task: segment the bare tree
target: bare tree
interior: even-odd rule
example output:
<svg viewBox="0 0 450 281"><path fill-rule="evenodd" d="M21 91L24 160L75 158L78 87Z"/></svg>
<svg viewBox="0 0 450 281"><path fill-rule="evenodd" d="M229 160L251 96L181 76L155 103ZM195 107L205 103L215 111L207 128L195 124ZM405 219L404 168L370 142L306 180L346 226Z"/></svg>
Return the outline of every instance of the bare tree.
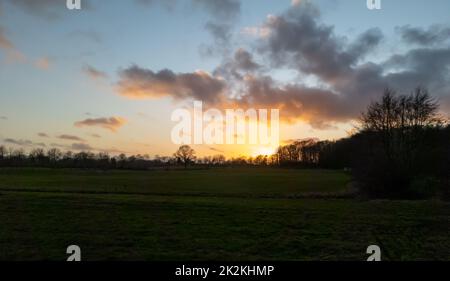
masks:
<svg viewBox="0 0 450 281"><path fill-rule="evenodd" d="M54 164L58 161L59 161L62 155L62 153L59 149L55 148L54 148L47 150L47 156L49 159L50 163Z"/></svg>
<svg viewBox="0 0 450 281"><path fill-rule="evenodd" d="M392 89L386 89L380 101L374 102L369 105L366 112L362 114L360 133L366 136L367 144L359 146L364 150L358 154L358 164L354 166L360 180L365 181L371 190L383 194L394 192L398 194L408 194L410 187L420 174L427 170L433 164L425 162L435 159L431 152L435 150L436 138L434 131L439 132L443 127L444 121L438 114L438 103L430 95L427 90L419 87L409 95L397 95Z"/></svg>
<svg viewBox="0 0 450 281"><path fill-rule="evenodd" d="M223 165L225 163L226 159L224 155L218 154L220 155L216 155L212 157L212 163L215 165Z"/></svg>
<svg viewBox="0 0 450 281"><path fill-rule="evenodd" d="M419 87L409 95L403 95L397 96L395 92L390 89L386 89L380 102L374 102L367 107L367 112L363 114L361 119L362 123L362 129L370 131L381 132L390 132L399 129L411 129L442 125L444 120L438 116L438 104L435 99L431 97L427 90Z"/></svg>
<svg viewBox="0 0 450 281"><path fill-rule="evenodd" d="M6 148L4 146L0 146L0 159L4 159L6 152Z"/></svg>
<svg viewBox="0 0 450 281"><path fill-rule="evenodd" d="M187 145L182 145L184 146L180 146L178 150L174 153L174 157L175 157L180 160L184 165L186 169L187 167L187 165L191 162L195 160L195 152L191 147Z"/></svg>
<svg viewBox="0 0 450 281"><path fill-rule="evenodd" d="M37 163L37 164L41 164L44 160L45 159L45 155L44 150L40 148L36 148L31 151L28 156L31 161Z"/></svg>

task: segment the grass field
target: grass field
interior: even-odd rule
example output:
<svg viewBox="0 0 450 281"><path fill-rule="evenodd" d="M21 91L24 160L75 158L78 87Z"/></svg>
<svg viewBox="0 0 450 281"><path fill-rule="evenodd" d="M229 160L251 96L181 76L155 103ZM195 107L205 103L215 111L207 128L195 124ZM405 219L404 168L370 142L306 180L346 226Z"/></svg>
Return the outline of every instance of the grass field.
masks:
<svg viewBox="0 0 450 281"><path fill-rule="evenodd" d="M362 201L355 199L300 199L301 194L346 192L350 178L341 172L312 170L257 169L243 168L182 171L112 171L106 172L74 170L19 169L0 169L0 260L65 260L67 245L75 244L81 247L83 260L366 260L366 247L375 243L381 247L383 260L450 260L450 204L437 201Z"/></svg>

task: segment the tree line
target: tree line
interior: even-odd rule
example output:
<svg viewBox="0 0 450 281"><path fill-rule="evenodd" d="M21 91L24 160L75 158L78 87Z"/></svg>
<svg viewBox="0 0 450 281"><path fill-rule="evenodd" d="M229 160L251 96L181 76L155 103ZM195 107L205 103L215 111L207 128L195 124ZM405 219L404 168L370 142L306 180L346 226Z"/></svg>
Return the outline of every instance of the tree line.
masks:
<svg viewBox="0 0 450 281"><path fill-rule="evenodd" d="M438 104L424 88L418 88L409 95L399 95L390 89L386 89L381 99L370 104L360 118L360 124L355 133L349 137L334 141L320 141L316 139L298 140L278 148L274 155L260 155L256 157L240 157L227 159L222 155L196 157L193 149L186 145L181 146L172 156L161 156L135 155L127 156L123 154L112 156L104 152L96 153L83 151L76 153L69 151L64 152L56 148L45 151L40 148L34 149L27 154L21 149L10 149L0 146L0 166L29 166L59 168L120 169L139 169L176 168L224 166L266 166L331 169L344 169L351 172L356 184L362 192L368 196L378 198L423 198L439 194L448 197L450 193L449 188L450 162L450 127L446 119L438 115Z"/></svg>
<svg viewBox="0 0 450 281"><path fill-rule="evenodd" d="M146 154L127 155L123 154L112 156L105 152L94 153L89 151L74 152L70 151L63 151L57 148L53 148L46 150L40 148L36 148L27 153L22 149L7 148L4 146L0 146L0 167L36 167L59 168L109 169L119 169L142 170L157 168L170 168L175 167L188 168L204 167L225 166L237 166L250 165L255 166L276 164L269 160L274 158L267 156L227 158L223 155L219 154L210 156L196 157L193 149L188 146L182 146L171 156L161 156L157 155L152 157Z"/></svg>

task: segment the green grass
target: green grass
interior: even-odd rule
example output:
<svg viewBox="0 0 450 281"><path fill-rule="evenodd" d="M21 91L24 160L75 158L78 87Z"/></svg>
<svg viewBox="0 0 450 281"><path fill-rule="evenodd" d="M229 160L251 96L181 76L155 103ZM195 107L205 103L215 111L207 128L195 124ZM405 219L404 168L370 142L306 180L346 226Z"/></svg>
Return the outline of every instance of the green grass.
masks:
<svg viewBox="0 0 450 281"><path fill-rule="evenodd" d="M102 173L71 170L1 170L0 183L0 260L66 260L65 250L68 245L76 244L82 247L82 260L366 260L366 247L374 243L381 247L383 260L450 260L450 204L436 201L359 201L355 199L288 199L288 194L316 191L338 191L344 189L349 177L338 172L258 169L227 170L227 177L223 170L158 172L112 172ZM74 191L128 191L127 187L140 194L87 194ZM6 191L7 188L21 189L30 191ZM271 194L277 195L273 198L261 198ZM278 183L279 189L268 183ZM189 178L183 185L183 177Z"/></svg>
<svg viewBox="0 0 450 281"><path fill-rule="evenodd" d="M349 177L341 172L322 170L304 170L257 168L226 168L222 169L199 170L149 171L94 171L62 169L58 170L46 169L0 169L0 190L22 189L26 190L47 191L119 193L132 193L162 195L197 195L251 197L290 197L307 192L333 192L346 190Z"/></svg>

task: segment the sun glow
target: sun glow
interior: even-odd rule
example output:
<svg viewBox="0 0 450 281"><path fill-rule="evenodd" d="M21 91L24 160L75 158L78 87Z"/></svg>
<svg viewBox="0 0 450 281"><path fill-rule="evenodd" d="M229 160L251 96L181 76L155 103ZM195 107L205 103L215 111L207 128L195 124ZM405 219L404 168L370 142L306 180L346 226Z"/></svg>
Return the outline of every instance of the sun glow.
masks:
<svg viewBox="0 0 450 281"><path fill-rule="evenodd" d="M259 147L256 147L253 149L252 156L260 156L258 155L268 156L272 155L276 153L276 149L275 147L267 146L263 146Z"/></svg>

